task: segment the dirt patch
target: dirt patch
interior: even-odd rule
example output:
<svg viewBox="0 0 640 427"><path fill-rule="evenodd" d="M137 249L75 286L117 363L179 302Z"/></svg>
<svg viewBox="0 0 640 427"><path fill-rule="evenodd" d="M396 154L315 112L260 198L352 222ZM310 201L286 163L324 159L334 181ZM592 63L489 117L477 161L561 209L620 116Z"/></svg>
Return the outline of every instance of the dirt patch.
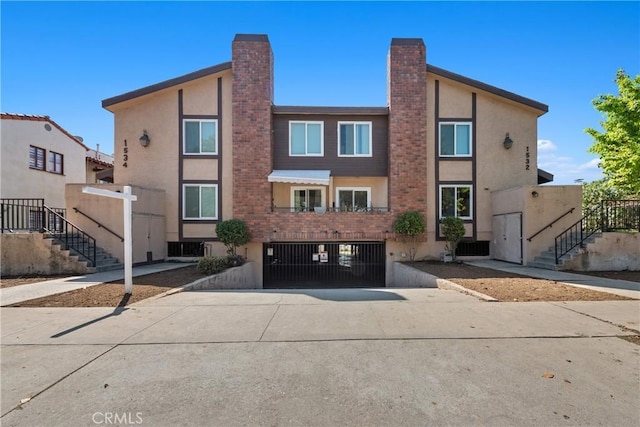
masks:
<svg viewBox="0 0 640 427"><path fill-rule="evenodd" d="M8 277L4 277L0 278L0 288L5 288L27 284L35 283L49 280L62 279L70 276L66 275L41 275L39 276L28 276Z"/></svg>
<svg viewBox="0 0 640 427"><path fill-rule="evenodd" d="M468 289L476 291L492 297L502 302L549 301L592 301L615 300L629 300L629 298L605 292L601 292L562 284L551 280L541 279L464 264L432 262L423 261L407 264L438 277L449 280Z"/></svg>
<svg viewBox="0 0 640 427"><path fill-rule="evenodd" d="M632 335L628 336L620 336L618 337L629 342L633 343L637 345L640 345L640 335Z"/></svg>
<svg viewBox="0 0 640 427"><path fill-rule="evenodd" d="M182 286L202 278L206 276L196 271L196 266L191 266L135 277L133 279L133 294L128 298L124 298L124 280L120 280L39 298L13 304L8 307L119 307L129 305L162 293L174 288Z"/></svg>
<svg viewBox="0 0 640 427"><path fill-rule="evenodd" d="M464 287L490 296L504 302L541 301L583 301L626 300L631 299L610 293L600 292L562 284L550 280L540 279L464 264L421 261L407 264L438 277L447 279ZM172 288L179 287L205 277L196 271L194 265L142 276L134 277L133 295L127 300L123 299L125 282L121 280L13 304L12 307L113 307L129 305L164 292ZM2 278L3 286L13 286L38 281L49 280L53 277ZM620 273L638 273L636 272L598 272L599 277L622 278ZM624 275L626 281L635 276Z"/></svg>

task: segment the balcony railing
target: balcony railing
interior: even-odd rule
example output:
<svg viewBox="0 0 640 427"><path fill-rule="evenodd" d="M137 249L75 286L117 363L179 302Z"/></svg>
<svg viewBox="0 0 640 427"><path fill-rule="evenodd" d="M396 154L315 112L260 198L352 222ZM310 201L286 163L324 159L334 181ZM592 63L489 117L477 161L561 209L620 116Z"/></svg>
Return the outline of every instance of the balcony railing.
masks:
<svg viewBox="0 0 640 427"><path fill-rule="evenodd" d="M344 213L348 212L365 213L380 213L389 212L389 207L368 207L348 206L339 208L337 207L273 207L271 212L309 213L314 213L318 214L331 213Z"/></svg>

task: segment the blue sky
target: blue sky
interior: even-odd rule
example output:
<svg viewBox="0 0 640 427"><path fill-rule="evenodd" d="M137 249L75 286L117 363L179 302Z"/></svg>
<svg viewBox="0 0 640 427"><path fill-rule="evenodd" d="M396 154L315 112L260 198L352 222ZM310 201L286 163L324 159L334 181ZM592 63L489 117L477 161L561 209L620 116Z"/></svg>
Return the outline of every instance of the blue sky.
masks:
<svg viewBox="0 0 640 427"><path fill-rule="evenodd" d="M426 43L428 63L550 105L548 113L539 119L539 167L556 175L555 184L571 184L577 179L598 180L597 157L586 152L592 141L583 129L597 126L602 116L592 107L591 100L601 93L617 93L613 80L619 67L634 76L640 73L640 2L332 2L253 2L235 3L213 2L1 2L1 80L0 109L4 112L47 115L74 135L81 135L88 146L109 153L113 151L113 115L100 107L103 99L232 59L231 42L236 33L268 33L275 56L275 104L280 105L386 106L386 55L392 37L422 37Z"/></svg>

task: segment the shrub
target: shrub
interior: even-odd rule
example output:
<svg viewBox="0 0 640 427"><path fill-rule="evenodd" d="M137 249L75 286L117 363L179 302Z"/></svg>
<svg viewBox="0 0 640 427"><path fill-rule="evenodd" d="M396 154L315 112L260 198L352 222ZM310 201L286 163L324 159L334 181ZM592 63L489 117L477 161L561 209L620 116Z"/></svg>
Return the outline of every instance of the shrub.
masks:
<svg viewBox="0 0 640 427"><path fill-rule="evenodd" d="M223 221L218 223L216 227L216 234L219 239L227 248L227 253L231 256L236 256L236 250L238 246L241 246L249 242L250 238L247 225L244 221L235 219Z"/></svg>
<svg viewBox="0 0 640 427"><path fill-rule="evenodd" d="M418 242L419 237L425 230L425 222L423 217L418 211L409 211L399 214L393 225L394 232L399 235L404 242L410 244L409 251L410 261L414 261L417 250L412 245Z"/></svg>
<svg viewBox="0 0 640 427"><path fill-rule="evenodd" d="M458 244L463 238L466 232L464 226L464 221L457 217L446 217L441 219L442 229L443 234L447 242L445 250L449 251L454 261L456 259L455 252Z"/></svg>
<svg viewBox="0 0 640 427"><path fill-rule="evenodd" d="M200 259L197 265L197 271L203 274L208 275L213 275L221 272L227 269L231 266L229 261L229 257L209 256L205 256Z"/></svg>

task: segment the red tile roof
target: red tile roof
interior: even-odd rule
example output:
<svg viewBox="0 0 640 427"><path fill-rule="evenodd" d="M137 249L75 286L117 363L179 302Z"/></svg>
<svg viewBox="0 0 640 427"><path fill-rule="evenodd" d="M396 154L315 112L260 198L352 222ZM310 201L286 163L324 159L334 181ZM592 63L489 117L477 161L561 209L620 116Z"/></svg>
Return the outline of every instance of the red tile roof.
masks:
<svg viewBox="0 0 640 427"><path fill-rule="evenodd" d="M3 120L22 120L44 122L48 122L74 141L80 145L86 150L90 149L79 140L59 125L48 116L7 113L0 113L0 118Z"/></svg>

